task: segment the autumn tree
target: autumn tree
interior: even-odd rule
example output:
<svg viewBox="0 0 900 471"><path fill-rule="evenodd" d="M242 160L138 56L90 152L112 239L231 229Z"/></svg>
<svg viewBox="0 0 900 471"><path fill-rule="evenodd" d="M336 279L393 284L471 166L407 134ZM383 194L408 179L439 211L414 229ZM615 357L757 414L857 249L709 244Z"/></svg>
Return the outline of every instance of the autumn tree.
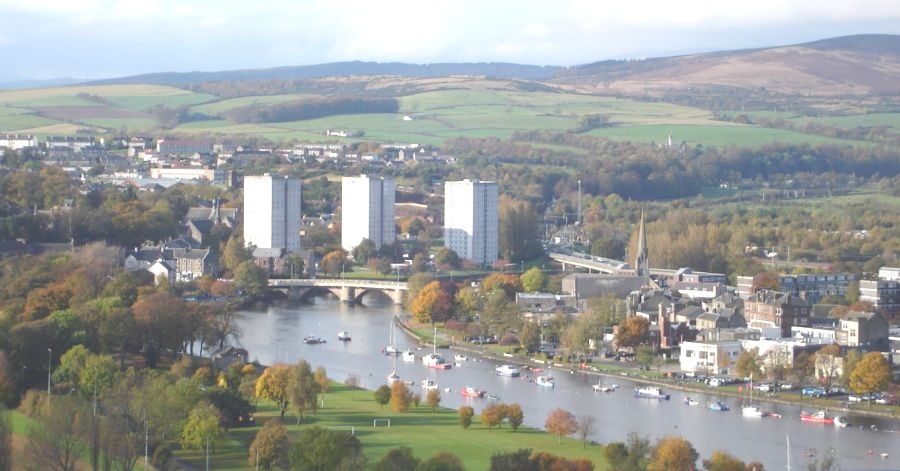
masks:
<svg viewBox="0 0 900 471"><path fill-rule="evenodd" d="M578 420L577 429L578 434L582 441L583 449L585 449L589 437L595 433L597 428L597 418L591 415L587 415Z"/></svg>
<svg viewBox="0 0 900 471"><path fill-rule="evenodd" d="M322 366L318 366L313 373L314 380L318 387L318 392L322 393L323 395L327 393L330 386L330 380L327 374L326 369Z"/></svg>
<svg viewBox="0 0 900 471"><path fill-rule="evenodd" d="M815 355L815 370L818 377L819 384L823 385L827 392L831 390L834 381L839 378L839 373L842 367L842 360L840 356L840 347L836 344L830 344L818 350Z"/></svg>
<svg viewBox="0 0 900 471"><path fill-rule="evenodd" d="M377 248L371 240L367 238L363 238L356 247L354 247L352 252L354 260L359 264L363 266L367 265L370 259L375 257L377 253Z"/></svg>
<svg viewBox="0 0 900 471"><path fill-rule="evenodd" d="M776 272L767 271L758 274L753 278L753 282L750 290L755 293L757 291L761 289L773 290L776 291L780 289L780 275Z"/></svg>
<svg viewBox="0 0 900 471"><path fill-rule="evenodd" d="M214 406L200 404L192 409L182 430L180 443L183 448L197 450L203 449L207 444L213 449L226 442L227 438L226 433L219 423L219 412Z"/></svg>
<svg viewBox="0 0 900 471"><path fill-rule="evenodd" d="M536 465L531 460L532 450L527 448L509 452L502 452L496 451L492 454L491 458L489 471L536 471Z"/></svg>
<svg viewBox="0 0 900 471"><path fill-rule="evenodd" d="M38 413L36 425L29 430L29 442L27 449L34 464L40 469L60 471L74 471L77 460L88 451L87 445L82 439L90 417L89 411L86 404L76 396L56 396L50 401L44 402Z"/></svg>
<svg viewBox="0 0 900 471"><path fill-rule="evenodd" d="M391 401L392 391L391 387L387 385L382 385L373 392L375 400L380 406L383 411L383 405L385 405Z"/></svg>
<svg viewBox="0 0 900 471"><path fill-rule="evenodd" d="M514 300L516 293L522 290L520 278L514 274L495 272L485 277L482 281L481 286L482 292L487 293L501 291L508 300Z"/></svg>
<svg viewBox="0 0 900 471"><path fill-rule="evenodd" d="M413 301L417 298L420 291L436 279L434 277L431 273L423 272L421 273L415 273L407 279L407 291L406 304L409 309Z"/></svg>
<svg viewBox="0 0 900 471"><path fill-rule="evenodd" d="M762 377L762 360L760 357L758 348L753 348L753 349L741 351L737 358L735 365L735 371L738 376L744 378L748 377L757 379Z"/></svg>
<svg viewBox="0 0 900 471"><path fill-rule="evenodd" d="M472 422L472 418L474 415L474 409L470 406L461 406L458 411L459 420L461 426L465 429L469 428Z"/></svg>
<svg viewBox="0 0 900 471"><path fill-rule="evenodd" d="M802 390L807 379L814 374L815 370L814 360L806 351L802 351L795 357L792 368L791 370L798 383L798 388ZM802 393L800 397L802 401Z"/></svg>
<svg viewBox="0 0 900 471"><path fill-rule="evenodd" d="M428 323L442 322L450 318L455 310L454 299L455 292L453 284L437 281L433 281L419 291L411 306L412 313L419 322Z"/></svg>
<svg viewBox="0 0 900 471"><path fill-rule="evenodd" d="M539 318L535 321L524 320L518 334L519 345L527 352L534 352L539 348L541 340L541 329L539 324L543 320Z"/></svg>
<svg viewBox="0 0 900 471"><path fill-rule="evenodd" d="M524 413L520 405L516 403L511 403L513 404L506 405L504 409L504 416L509 423L513 431L517 431L517 430L522 424L524 420Z"/></svg>
<svg viewBox="0 0 900 471"><path fill-rule="evenodd" d="M339 275L343 273L345 269L349 264L347 260L346 252L342 250L335 250L326 254L321 260L320 267L324 272L326 274L333 276Z"/></svg>
<svg viewBox="0 0 900 471"><path fill-rule="evenodd" d="M490 431L495 424L498 428L505 415L505 408L504 404L492 403L483 408L479 417L482 424L488 426Z"/></svg>
<svg viewBox="0 0 900 471"><path fill-rule="evenodd" d="M425 402L431 409L432 413L434 413L436 409L440 404L441 400L441 395L439 389L430 389L426 394Z"/></svg>
<svg viewBox="0 0 900 471"><path fill-rule="evenodd" d="M858 394L868 394L871 402L871 393L886 389L890 384L892 377L891 369L890 365L881 353L877 352L868 352L858 362L856 366L851 373L849 386L852 391Z"/></svg>
<svg viewBox="0 0 900 471"><path fill-rule="evenodd" d="M412 400L412 394L404 382L400 381L395 381L390 387L390 401L392 409L397 412L405 412L407 411Z"/></svg>
<svg viewBox="0 0 900 471"><path fill-rule="evenodd" d="M567 411L559 408L557 408L550 412L545 422L545 429L550 433L558 436L558 443L561 444L561 437L570 435L576 432L578 428L578 424L574 415Z"/></svg>
<svg viewBox="0 0 900 471"><path fill-rule="evenodd" d="M703 460L702 462L706 471L745 471L748 469L743 461L740 460L721 450L715 450L708 460Z"/></svg>
<svg viewBox="0 0 900 471"><path fill-rule="evenodd" d="M693 471L695 467L699 455L689 441L682 437L676 436L669 436L660 439L652 453L651 460L647 467L647 471Z"/></svg>
<svg viewBox="0 0 900 471"><path fill-rule="evenodd" d="M642 316L635 315L628 318L620 324L615 334L615 343L620 348L633 348L647 341L649 334L649 330L650 324L649 320Z"/></svg>
<svg viewBox="0 0 900 471"><path fill-rule="evenodd" d="M275 403L278 407L280 411L280 417L283 419L290 400L291 369L288 365L280 364L276 364L266 369L257 381L256 386L256 397L266 399Z"/></svg>
<svg viewBox="0 0 900 471"><path fill-rule="evenodd" d="M464 471L465 469L459 457L451 453L442 451L423 461L416 467L416 471Z"/></svg>
<svg viewBox="0 0 900 471"><path fill-rule="evenodd" d="M257 463L260 468L269 471L276 469L287 469L288 461L289 439L286 428L276 419L271 419L259 430L250 446L248 460L251 466Z"/></svg>
<svg viewBox="0 0 900 471"><path fill-rule="evenodd" d="M305 410L311 410L315 411L317 408L317 397L319 390L319 386L315 379L314 374L310 365L306 360L300 360L290 368L288 388L288 399L298 413L297 422L298 426Z"/></svg>
<svg viewBox="0 0 900 471"><path fill-rule="evenodd" d="M142 334L145 347L145 351L160 352L167 350L174 352L181 349L186 339L185 316L186 306L180 297L168 292L157 292L139 298L132 307L135 323ZM148 359L149 366L153 367L155 363L152 357Z"/></svg>
<svg viewBox="0 0 900 471"><path fill-rule="evenodd" d="M546 282L546 276L540 268L536 267L532 267L520 276L522 286L524 291L532 293L541 291L541 290Z"/></svg>
<svg viewBox="0 0 900 471"><path fill-rule="evenodd" d="M412 471L416 469L421 461L413 455L412 449L406 446L400 446L395 448L391 448L379 462L375 466L374 471Z"/></svg>

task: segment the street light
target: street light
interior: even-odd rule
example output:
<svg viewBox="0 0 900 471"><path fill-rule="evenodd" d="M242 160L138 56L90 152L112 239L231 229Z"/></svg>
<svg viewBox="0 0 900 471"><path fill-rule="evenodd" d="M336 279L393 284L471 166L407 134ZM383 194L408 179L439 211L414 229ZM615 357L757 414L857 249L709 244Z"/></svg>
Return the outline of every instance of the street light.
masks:
<svg viewBox="0 0 900 471"><path fill-rule="evenodd" d="M52 349L48 347L47 349L48 353L48 373L47 382L48 402L51 394L51 382L52 360Z"/></svg>

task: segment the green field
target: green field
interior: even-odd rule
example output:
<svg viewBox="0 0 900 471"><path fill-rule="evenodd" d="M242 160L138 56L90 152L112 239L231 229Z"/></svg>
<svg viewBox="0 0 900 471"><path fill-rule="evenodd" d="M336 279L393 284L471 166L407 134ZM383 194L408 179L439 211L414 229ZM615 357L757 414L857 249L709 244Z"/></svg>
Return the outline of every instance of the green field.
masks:
<svg viewBox="0 0 900 471"><path fill-rule="evenodd" d="M488 469L492 453L512 451L524 448L548 452L570 458L589 458L599 470L606 469L602 446L590 444L583 450L581 440L565 439L559 445L557 438L538 430L521 428L514 433L506 423L501 429L490 430L479 424L477 415L487 400L475 400L476 416L470 429L464 429L459 425L456 410L439 410L433 413L422 403L418 409L412 404L409 412L395 413L387 405L382 411L374 401L372 391L349 389L342 385L334 384L325 397L325 406L314 416L308 414L301 427L316 425L338 430L354 431L362 443L364 452L371 466L384 456L389 449L403 445L411 447L416 457L426 459L441 451L449 451L460 457L468 470ZM259 426L231 429L227 446L220 448L212 455L210 468L218 470L243 470L252 469L248 462L247 450ZM176 454L199 468L206 463L202 452L181 451ZM258 425L278 415L274 407L265 403L256 415ZM297 432L296 416L289 413L283 421L290 432ZM375 429L372 425L375 418L390 418L392 423L389 428L381 424Z"/></svg>
<svg viewBox="0 0 900 471"><path fill-rule="evenodd" d="M447 139L459 137L507 139L517 131L546 130L559 132L577 128L585 114L601 114L610 118L611 127L590 131L589 135L612 139L662 143L671 135L674 141L707 146L754 146L770 142L791 143L833 143L871 145L865 142L836 139L797 132L717 121L709 111L680 105L560 92L529 92L499 88L467 88L463 85L458 89L419 92L398 97L398 113L346 115L283 123L237 124L219 119L182 124L171 131L183 134L257 135L274 141L401 142L440 145ZM90 128L115 132L123 128L135 133L158 133L158 125L151 117L114 119L97 115L65 121L37 116L33 112L40 107L102 106L77 94L83 93L98 96L111 105L106 110L145 111L156 105L171 107L186 105L196 112L216 116L240 106L278 103L313 96L299 93L221 99L173 87L152 85L115 85L111 86L82 86L6 91L0 91L0 132L48 134L66 134ZM900 130L900 112L824 118L808 118L793 113L758 111L744 113L754 117L779 117L795 122L811 120L839 127L885 126ZM361 130L366 134L360 138L324 138L326 128ZM562 146L553 146L557 150L585 151Z"/></svg>

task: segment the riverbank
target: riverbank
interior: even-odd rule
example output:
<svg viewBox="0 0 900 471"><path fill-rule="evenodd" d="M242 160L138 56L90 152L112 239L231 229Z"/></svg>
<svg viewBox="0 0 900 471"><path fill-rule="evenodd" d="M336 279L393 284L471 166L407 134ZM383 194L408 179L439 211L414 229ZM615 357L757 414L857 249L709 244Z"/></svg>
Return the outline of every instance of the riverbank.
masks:
<svg viewBox="0 0 900 471"><path fill-rule="evenodd" d="M636 364L607 360L594 361L590 363L547 362L520 354L497 352L483 345L454 342L439 339L438 348L447 348L469 354L474 354L503 363L515 364L525 368L542 367L551 363L555 368L590 375L599 377L624 378L636 382L654 385L679 391L692 392L742 399L748 395L743 389L746 385L710 387L706 384L668 378L653 370L641 371ZM754 402L800 406L811 409L823 409L833 412L848 413L890 419L900 419L900 406L892 406L861 403L857 406L851 407L849 402L800 396L799 387L794 390L781 392L777 395L760 395L754 398ZM423 336L401 319L396 318L397 324L405 332L423 344L432 342L431 336ZM439 329L438 336L442 335Z"/></svg>

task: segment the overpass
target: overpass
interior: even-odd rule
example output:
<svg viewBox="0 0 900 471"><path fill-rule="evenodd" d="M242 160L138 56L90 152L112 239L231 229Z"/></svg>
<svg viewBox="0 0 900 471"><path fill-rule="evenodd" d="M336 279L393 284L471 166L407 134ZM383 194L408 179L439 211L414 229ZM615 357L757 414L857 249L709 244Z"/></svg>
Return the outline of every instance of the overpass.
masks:
<svg viewBox="0 0 900 471"><path fill-rule="evenodd" d="M634 269L626 262L594 256L588 254L574 253L570 255L554 252L549 252L548 257L562 264L563 271L567 270L567 266L572 266L586 269L590 272L596 272L613 275L634 275Z"/></svg>
<svg viewBox="0 0 900 471"><path fill-rule="evenodd" d="M341 302L352 303L361 302L362 297L370 292L377 291L386 295L396 304L402 303L403 295L408 289L407 282L359 279L332 279L269 279L268 288L288 290L291 297L302 298L312 293L321 292L330 292L339 298Z"/></svg>

